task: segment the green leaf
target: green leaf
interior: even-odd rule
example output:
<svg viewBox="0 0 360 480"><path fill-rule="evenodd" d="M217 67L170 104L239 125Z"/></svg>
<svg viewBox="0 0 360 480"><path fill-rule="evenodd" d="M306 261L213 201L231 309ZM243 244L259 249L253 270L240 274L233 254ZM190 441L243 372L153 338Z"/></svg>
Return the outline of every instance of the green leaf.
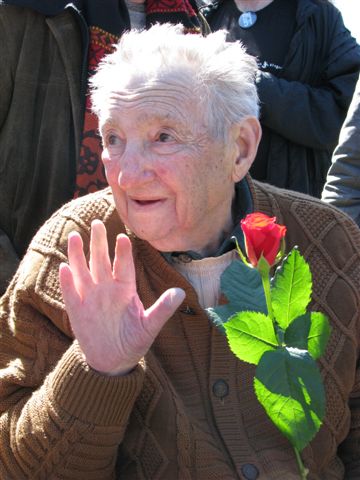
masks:
<svg viewBox="0 0 360 480"><path fill-rule="evenodd" d="M304 315L298 317L290 324L285 332L284 341L287 346L301 349L308 350L311 356L316 360L322 356L324 352L331 332L331 328L328 320L326 316L320 312L309 312Z"/></svg>
<svg viewBox="0 0 360 480"><path fill-rule="evenodd" d="M311 274L309 266L295 247L286 258L280 267L276 271L271 292L273 312L276 320L284 330L295 318L305 314L307 306L310 300L312 289L312 285Z"/></svg>
<svg viewBox="0 0 360 480"><path fill-rule="evenodd" d="M294 447L301 451L313 438L321 426L325 413L325 393L321 377L316 363L307 351L291 348L282 348L274 351L265 352L257 366L254 382L255 391L259 401L272 421Z"/></svg>
<svg viewBox="0 0 360 480"><path fill-rule="evenodd" d="M249 363L257 365L264 352L278 348L278 343L276 337L272 320L264 314L255 312L240 312L232 317L224 325L229 345L231 350L239 359Z"/></svg>
<svg viewBox="0 0 360 480"><path fill-rule="evenodd" d="M218 327L223 330L222 326L231 316L240 311L252 311L261 312L267 315L267 310L265 298L260 274L256 269L248 267L239 260L234 260L224 272L221 277L221 290L225 295L228 300L228 304L206 309L210 320Z"/></svg>
<svg viewBox="0 0 360 480"><path fill-rule="evenodd" d="M303 350L308 350L308 337L309 335L311 322L310 317L311 313L307 313L304 315L302 315L293 320L286 330L284 336L284 341L286 346L296 348Z"/></svg>
<svg viewBox="0 0 360 480"><path fill-rule="evenodd" d="M324 352L331 332L331 328L327 316L320 312L311 312L311 323L309 335L308 340L308 350L311 355L315 360L321 357Z"/></svg>

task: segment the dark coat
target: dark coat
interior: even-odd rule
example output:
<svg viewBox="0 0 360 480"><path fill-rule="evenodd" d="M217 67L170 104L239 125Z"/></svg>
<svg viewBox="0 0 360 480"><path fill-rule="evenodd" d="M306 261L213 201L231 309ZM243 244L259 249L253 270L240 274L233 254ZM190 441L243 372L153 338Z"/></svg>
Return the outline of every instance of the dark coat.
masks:
<svg viewBox="0 0 360 480"><path fill-rule="evenodd" d="M75 13L69 9L53 17L47 17L30 9L2 4L0 10L0 202L0 231L4 240L6 236L10 240L0 244L3 256L9 257L11 248L12 255L21 258L38 227L58 208L72 197L74 188L76 163L80 148L83 122L82 77L83 54L81 33ZM0 273L0 286L5 287L8 279L1 268Z"/></svg>

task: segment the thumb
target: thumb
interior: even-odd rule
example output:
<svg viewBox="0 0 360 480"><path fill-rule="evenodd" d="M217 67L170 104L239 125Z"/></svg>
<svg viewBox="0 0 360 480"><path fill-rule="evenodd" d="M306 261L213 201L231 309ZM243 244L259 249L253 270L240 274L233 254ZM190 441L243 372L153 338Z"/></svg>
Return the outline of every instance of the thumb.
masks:
<svg viewBox="0 0 360 480"><path fill-rule="evenodd" d="M159 332L168 319L174 314L176 310L181 304L185 298L185 292L180 288L171 288L164 292L159 298L151 307L146 310L145 315L147 322L147 328L149 332L149 329L155 337Z"/></svg>

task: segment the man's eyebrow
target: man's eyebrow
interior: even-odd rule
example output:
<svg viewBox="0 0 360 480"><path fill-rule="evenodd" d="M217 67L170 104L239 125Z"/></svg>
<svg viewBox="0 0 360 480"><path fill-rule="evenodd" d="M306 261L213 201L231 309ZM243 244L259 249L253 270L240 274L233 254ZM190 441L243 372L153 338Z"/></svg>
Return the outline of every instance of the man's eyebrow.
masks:
<svg viewBox="0 0 360 480"><path fill-rule="evenodd" d="M174 115L169 112L163 114L159 112L152 112L150 113L144 112L139 116L139 120L145 122L149 121L150 122L155 120L156 121L160 122L175 121L179 122L179 119Z"/></svg>
<svg viewBox="0 0 360 480"><path fill-rule="evenodd" d="M117 123L114 119L109 117L105 120L101 122L100 129L101 130L103 130L105 128L109 128L113 127L116 128L117 124Z"/></svg>

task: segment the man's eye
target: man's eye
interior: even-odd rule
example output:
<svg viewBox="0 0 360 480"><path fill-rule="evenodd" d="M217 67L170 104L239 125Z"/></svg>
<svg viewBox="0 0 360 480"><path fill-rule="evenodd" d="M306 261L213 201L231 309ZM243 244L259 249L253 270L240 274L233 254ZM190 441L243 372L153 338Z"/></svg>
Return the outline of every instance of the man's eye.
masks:
<svg viewBox="0 0 360 480"><path fill-rule="evenodd" d="M173 140L173 138L170 134L162 132L163 133L160 133L158 138L159 142L168 142Z"/></svg>
<svg viewBox="0 0 360 480"><path fill-rule="evenodd" d="M108 144L112 146L117 145L118 145L119 141L119 137L113 134L110 134L107 139Z"/></svg>

